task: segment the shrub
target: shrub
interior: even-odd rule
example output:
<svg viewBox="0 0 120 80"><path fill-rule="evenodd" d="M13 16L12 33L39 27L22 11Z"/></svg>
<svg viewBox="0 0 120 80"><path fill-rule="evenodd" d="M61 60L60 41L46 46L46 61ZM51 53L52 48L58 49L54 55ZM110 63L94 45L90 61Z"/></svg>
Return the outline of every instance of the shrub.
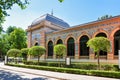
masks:
<svg viewBox="0 0 120 80"><path fill-rule="evenodd" d="M16 59L16 57L20 56L21 51L18 49L11 49L7 52L7 56L11 57L15 57Z"/></svg>
<svg viewBox="0 0 120 80"><path fill-rule="evenodd" d="M7 52L7 56L12 57L14 57L14 62L17 63L17 60L15 60L16 58L21 56L21 51L18 49L11 49Z"/></svg>
<svg viewBox="0 0 120 80"><path fill-rule="evenodd" d="M28 54L29 48L25 48L21 49L21 55L25 61L27 60L27 56Z"/></svg>
<svg viewBox="0 0 120 80"><path fill-rule="evenodd" d="M62 56L66 54L66 46L62 44L58 44L54 46L54 52L56 56L57 58L58 56L59 62L59 67L61 67L60 57L64 57Z"/></svg>
<svg viewBox="0 0 120 80"><path fill-rule="evenodd" d="M33 56L37 56L38 58L38 63L40 59L40 58L44 53L45 55L46 50L47 49L42 46L34 46L32 47L31 47L28 53Z"/></svg>
<svg viewBox="0 0 120 80"><path fill-rule="evenodd" d="M92 62L92 64L88 63L73 63L70 65L66 65L63 61L61 64L61 67L68 68L80 69L89 70L97 70L97 64L93 64ZM45 66L58 67L59 67L59 63L55 62L39 62L39 63L31 61L29 61L25 62L27 61L23 62L28 65L34 65ZM104 64L105 65L101 65L101 70L112 71L118 71L119 70L118 65Z"/></svg>
<svg viewBox="0 0 120 80"><path fill-rule="evenodd" d="M84 70L78 69L66 68L52 67L45 66L41 66L27 65L21 65L11 64L7 64L7 65L19 67L30 68L32 69L45 70L59 72L69 73L76 74L81 74L85 75L98 76L105 77L116 78L120 79L120 72L110 71L94 70Z"/></svg>

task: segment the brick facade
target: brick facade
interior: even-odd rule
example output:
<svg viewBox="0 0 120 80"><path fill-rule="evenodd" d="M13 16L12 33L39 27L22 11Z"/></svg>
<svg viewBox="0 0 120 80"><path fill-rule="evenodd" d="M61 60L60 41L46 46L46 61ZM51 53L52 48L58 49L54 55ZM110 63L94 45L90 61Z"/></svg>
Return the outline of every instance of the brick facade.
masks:
<svg viewBox="0 0 120 80"><path fill-rule="evenodd" d="M111 43L111 51L107 53L106 58L106 59L111 60L115 59L114 50L115 46L114 48L114 34L118 31L120 30L120 16L115 16L117 17L113 17L109 19L98 21L96 21L80 25L79 25L65 29L60 28L59 29L57 25L57 29L54 24L54 26L50 24L51 23L46 21L46 24L42 22L40 24L30 27L27 29L28 35L28 47L29 47L33 46L36 41L37 43L37 41L32 39L33 32L35 31L40 34L40 40L38 39L40 41L38 41L40 45L46 47L47 51L48 49L48 42L51 41L53 42L53 45L57 44L57 42L60 38L63 42L63 45L64 43L67 47L67 42L70 37L72 37L74 39L75 47L74 45L75 49L75 54L74 59L81 59L80 50L80 40L82 36L86 36L90 39L96 36L97 34L104 33L110 41ZM95 55L91 49L90 48L89 53L88 59L92 59L91 60L95 59ZM47 53L48 55L48 50Z"/></svg>

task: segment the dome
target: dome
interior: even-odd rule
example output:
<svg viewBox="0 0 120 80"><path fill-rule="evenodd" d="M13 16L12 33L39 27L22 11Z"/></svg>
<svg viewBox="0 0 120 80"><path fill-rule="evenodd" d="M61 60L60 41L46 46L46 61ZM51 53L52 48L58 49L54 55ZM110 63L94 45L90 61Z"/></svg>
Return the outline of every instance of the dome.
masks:
<svg viewBox="0 0 120 80"><path fill-rule="evenodd" d="M68 23L67 23L61 19L58 18L54 16L49 14L46 14L42 16L33 21L31 25L32 26L36 25L45 20L57 25L62 27L65 28L69 28L70 27Z"/></svg>

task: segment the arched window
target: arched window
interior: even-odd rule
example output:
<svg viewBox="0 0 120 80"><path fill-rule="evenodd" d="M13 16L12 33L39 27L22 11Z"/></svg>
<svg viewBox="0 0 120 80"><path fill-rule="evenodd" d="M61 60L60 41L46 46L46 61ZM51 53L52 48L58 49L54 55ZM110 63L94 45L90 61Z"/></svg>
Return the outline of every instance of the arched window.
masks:
<svg viewBox="0 0 120 80"><path fill-rule="evenodd" d="M79 44L80 48L80 56L89 56L89 47L87 47L87 44L86 44L89 39L88 36L82 36L79 41L80 45Z"/></svg>
<svg viewBox="0 0 120 80"><path fill-rule="evenodd" d="M107 35L104 33L100 33L95 36L97 37L106 37L107 39ZM103 51L100 51L100 56L107 56L107 52Z"/></svg>
<svg viewBox="0 0 120 80"><path fill-rule="evenodd" d="M74 39L72 37L68 39L67 44L67 56L74 56L75 54L75 50Z"/></svg>
<svg viewBox="0 0 120 80"><path fill-rule="evenodd" d="M114 34L114 55L118 55L118 50L120 50L120 30L118 31Z"/></svg>
<svg viewBox="0 0 120 80"><path fill-rule="evenodd" d="M50 41L48 43L48 56L53 56L53 43L54 42Z"/></svg>
<svg viewBox="0 0 120 80"><path fill-rule="evenodd" d="M63 44L62 40L60 38L57 42L57 44Z"/></svg>
<svg viewBox="0 0 120 80"><path fill-rule="evenodd" d="M95 36L97 37L106 37L108 36L104 33L100 33Z"/></svg>
<svg viewBox="0 0 120 80"><path fill-rule="evenodd" d="M36 42L34 46L39 46L38 42Z"/></svg>

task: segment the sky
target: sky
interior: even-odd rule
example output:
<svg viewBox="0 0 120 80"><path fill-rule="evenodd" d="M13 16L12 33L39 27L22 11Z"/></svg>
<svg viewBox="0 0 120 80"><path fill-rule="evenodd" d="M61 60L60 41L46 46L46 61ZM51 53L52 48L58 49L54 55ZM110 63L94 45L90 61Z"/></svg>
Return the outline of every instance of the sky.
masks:
<svg viewBox="0 0 120 80"><path fill-rule="evenodd" d="M97 20L99 16L100 17L106 15L106 14L114 16L120 15L120 0L63 0L65 1L61 3L57 0L29 0L30 3L25 10L21 10L17 5L14 5L12 9L7 12L11 15L7 17L6 16L6 20L3 25L3 29L5 30L10 26L15 26L23 28L24 30L28 28L29 25L37 18L38 18L43 15L47 13L51 14L51 13L53 9L53 15L65 21L71 26L73 26L89 22Z"/></svg>

